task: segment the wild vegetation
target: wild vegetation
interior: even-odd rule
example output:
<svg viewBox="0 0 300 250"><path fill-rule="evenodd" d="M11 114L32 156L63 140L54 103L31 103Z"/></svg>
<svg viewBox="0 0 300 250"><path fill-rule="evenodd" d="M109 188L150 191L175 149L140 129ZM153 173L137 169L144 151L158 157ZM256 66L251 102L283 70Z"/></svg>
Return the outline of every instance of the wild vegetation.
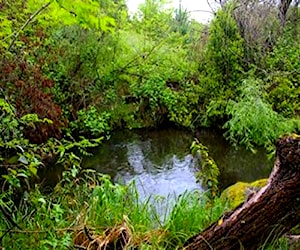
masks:
<svg viewBox="0 0 300 250"><path fill-rule="evenodd" d="M216 219L224 210L227 204L220 204L213 191L215 201L212 205L199 198L199 194L188 194L180 199L164 224L153 214L149 203L139 204L133 186L125 187L113 184L106 177L79 175L81 162L80 154L87 155L90 147L99 146L108 134L117 129L174 126L192 130L203 126L221 129L228 140L237 145L242 144L254 150L257 145L270 148L280 135L300 131L300 46L299 1L281 0L278 6L277 1L244 1L240 0L222 1L210 22L203 24L191 19L185 9L168 9L164 0L146 0L135 15L130 16L125 1L91 0L26 0L2 1L0 3L0 173L1 192L0 197L0 244L7 249L20 249L28 245L37 249L50 248L65 249L74 247L74 240L82 225L95 230L96 234L123 222L123 215L127 216L126 222L131 231L132 245L140 243L146 248L160 249L177 247L187 238ZM63 179L50 194L46 194L36 185L39 171L49 167L66 169ZM194 150L201 148L202 144L194 144ZM218 183L214 178L213 188Z"/></svg>

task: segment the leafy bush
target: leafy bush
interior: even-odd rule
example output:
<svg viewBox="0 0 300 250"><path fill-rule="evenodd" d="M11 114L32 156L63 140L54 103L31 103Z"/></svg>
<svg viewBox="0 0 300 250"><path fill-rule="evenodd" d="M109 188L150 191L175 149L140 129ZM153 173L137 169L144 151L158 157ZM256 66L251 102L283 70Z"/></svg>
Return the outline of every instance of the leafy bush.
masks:
<svg viewBox="0 0 300 250"><path fill-rule="evenodd" d="M0 98L0 125L1 129L0 146L0 183L4 191L7 190L10 192L15 189L19 189L25 183L28 188L29 184L28 179L31 177L36 176L38 167L42 164L40 155L33 153L39 149L33 147L28 140L24 138L23 129L27 126L34 126L35 122L43 123L43 120L38 119L37 115L27 115L17 119L15 108L3 99Z"/></svg>
<svg viewBox="0 0 300 250"><path fill-rule="evenodd" d="M35 126L28 126L24 127L24 136L29 139L31 143L42 143L47 141L50 137L61 138L61 130L64 125L64 119L62 115L62 110L60 105L55 102L53 94L51 93L55 82L43 73L43 68L46 64L45 57L46 57L45 52L39 48L40 42L44 40L42 30L41 32L40 37L23 37L24 43L23 53L25 53L29 56L25 58L17 58L4 59L0 61L0 71L3 72L0 76L0 86L4 94L15 107L16 111L16 114L19 118L28 114L36 114L39 119L47 119L53 121L50 123L45 123L37 121L33 122ZM39 55L34 56L35 52Z"/></svg>
<svg viewBox="0 0 300 250"><path fill-rule="evenodd" d="M228 99L234 99L237 93L243 74L244 69L243 66L244 48L243 44L244 42L239 32L237 24L232 15L232 13L234 6L228 3L225 8L218 10L215 17L211 22L209 26L209 33L206 44L205 44L203 60L199 62L200 68L199 80L202 90L202 97L204 102L205 110L202 120L202 125L207 126L220 126L226 119L226 113L225 111Z"/></svg>
<svg viewBox="0 0 300 250"><path fill-rule="evenodd" d="M236 89L240 83L243 70L243 64L242 60L244 53L243 44L243 40L239 33L237 24L232 15L233 5L232 7L229 3L224 10L222 9L218 10L215 17L210 24L210 31L206 47L206 53L204 63L202 63L205 71L206 77L204 77L203 81L210 97L219 97L225 94L229 90L232 96L236 93Z"/></svg>
<svg viewBox="0 0 300 250"><path fill-rule="evenodd" d="M269 99L276 111L287 117L291 117L300 116L300 84L299 86L300 78L300 71L299 73L300 65L300 47L298 42L300 38L300 34L295 27L290 24L286 26L282 35L278 40L272 52L270 52L266 59L267 65L268 75L266 75L266 80L268 85Z"/></svg>
<svg viewBox="0 0 300 250"><path fill-rule="evenodd" d="M110 115L108 112L99 113L95 107L91 106L88 110L79 110L78 114L78 118L76 121L72 122L71 126L82 134L90 134L95 137L96 137L108 132L110 129L109 123Z"/></svg>
<svg viewBox="0 0 300 250"><path fill-rule="evenodd" d="M273 110L271 105L264 99L265 92L262 87L262 82L255 79L248 79L244 81L240 90L241 94L237 101L229 101L226 110L227 114L232 118L223 126L228 131L224 135L235 144L243 144L250 148L254 148L254 145L267 146L271 145L282 135L286 133L290 133L300 128L300 121L294 119L288 120Z"/></svg>
<svg viewBox="0 0 300 250"><path fill-rule="evenodd" d="M38 124L50 124L53 122L47 118L40 119L37 114L28 114L19 118L17 116L14 107L4 100L0 98L0 123L1 127L0 146L0 181L2 193L8 193L10 197L16 197L21 193L32 188L34 184L33 180L38 179L38 170L42 167L62 166L66 169L73 167L79 167L81 159L73 153L74 149L78 150L83 154L87 154L87 148L98 146L101 142L103 138L99 138L91 140L83 138L79 141L71 141L64 138L59 141L54 138L48 139L44 144L34 144L24 137L24 128L29 126L34 127Z"/></svg>
<svg viewBox="0 0 300 250"><path fill-rule="evenodd" d="M11 140L20 136L23 132L18 129L19 127L19 122L17 118L16 117L15 110L5 99L1 98L0 99L0 122L1 126L0 135L1 133L0 141L1 143L10 141Z"/></svg>

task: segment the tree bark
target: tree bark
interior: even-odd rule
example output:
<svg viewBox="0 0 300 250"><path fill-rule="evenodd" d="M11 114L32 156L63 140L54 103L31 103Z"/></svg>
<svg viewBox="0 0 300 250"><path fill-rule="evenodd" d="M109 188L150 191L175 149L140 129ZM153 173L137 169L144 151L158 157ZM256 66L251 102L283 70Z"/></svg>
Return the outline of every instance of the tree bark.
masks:
<svg viewBox="0 0 300 250"><path fill-rule="evenodd" d="M227 214L225 214L216 222L199 234L187 240L184 245L183 249L187 250L200 249L220 249L224 250L243 249L258 249L260 245L266 243L270 240L279 237L300 223L300 136L296 135L284 137L277 142L276 147L276 158L273 170L269 178L268 184L255 194L246 202Z"/></svg>
<svg viewBox="0 0 300 250"><path fill-rule="evenodd" d="M281 25L284 26L285 24L287 13L290 6L292 2L292 0L281 0L279 4L279 17Z"/></svg>

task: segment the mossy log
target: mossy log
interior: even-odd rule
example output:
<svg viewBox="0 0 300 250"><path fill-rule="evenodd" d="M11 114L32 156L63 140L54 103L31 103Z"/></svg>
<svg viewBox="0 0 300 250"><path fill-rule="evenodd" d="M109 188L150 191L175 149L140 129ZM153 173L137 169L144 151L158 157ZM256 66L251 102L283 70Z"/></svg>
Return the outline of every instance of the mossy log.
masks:
<svg viewBox="0 0 300 250"><path fill-rule="evenodd" d="M231 209L232 210L249 198L249 195L254 194L252 193L259 190L263 187L268 183L268 179L261 179L250 183L240 182L238 182L230 186L223 191L220 197L221 202L226 202L230 210Z"/></svg>
<svg viewBox="0 0 300 250"><path fill-rule="evenodd" d="M202 232L192 237L185 242L183 249L187 250L200 249L220 249L224 250L243 249L259 249L259 246L266 243L270 240L281 236L300 223L300 136L296 135L282 137L276 144L276 158L273 170L269 178L267 185L231 212L223 215L218 221L210 226Z"/></svg>

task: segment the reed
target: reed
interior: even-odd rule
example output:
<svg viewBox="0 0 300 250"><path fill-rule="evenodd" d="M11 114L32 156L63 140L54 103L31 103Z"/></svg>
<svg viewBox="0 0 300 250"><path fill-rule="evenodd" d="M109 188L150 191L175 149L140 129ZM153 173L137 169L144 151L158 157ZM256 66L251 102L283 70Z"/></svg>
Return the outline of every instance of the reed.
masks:
<svg viewBox="0 0 300 250"><path fill-rule="evenodd" d="M102 249L112 249L119 246L130 248L138 247L142 249L177 249L183 244L185 240L205 228L218 219L223 212L227 210L227 205L216 197L212 202L205 193L196 192L186 192L176 199L172 197L150 197L144 201L140 200L134 181L128 185L121 185L112 182L108 176L96 174L91 171L73 179L66 178L58 184L50 194L42 193L38 187L25 195L18 207L11 208L10 213L11 217L21 229L13 228L4 216L0 216L0 245L6 249L65 249L94 249L98 247ZM283 242L275 240L273 244L278 249L286 249ZM262 246L262 249L273 249L272 246Z"/></svg>

